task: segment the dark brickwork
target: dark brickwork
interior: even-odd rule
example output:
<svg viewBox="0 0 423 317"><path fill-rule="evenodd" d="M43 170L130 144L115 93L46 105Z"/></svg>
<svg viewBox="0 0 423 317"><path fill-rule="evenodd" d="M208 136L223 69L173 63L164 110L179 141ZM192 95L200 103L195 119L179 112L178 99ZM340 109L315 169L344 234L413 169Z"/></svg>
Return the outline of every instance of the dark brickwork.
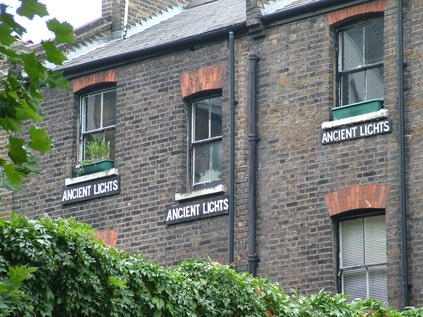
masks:
<svg viewBox="0 0 423 317"><path fill-rule="evenodd" d="M141 0L143 1L136 0L132 0L129 4L129 14L128 21L129 25L141 22L141 20L145 20L159 13L167 10L170 8L177 6L181 6L185 5L191 1L184 0Z"/></svg>
<svg viewBox="0 0 423 317"><path fill-rule="evenodd" d="M185 5L192 1L182 0L130 0L128 7L128 25L132 25L139 23L159 14L173 7ZM113 31L122 31L123 27L125 7L125 0L102 0L102 16L105 17L111 16L113 23Z"/></svg>
<svg viewBox="0 0 423 317"><path fill-rule="evenodd" d="M283 283L284 287L296 289L302 292L318 291L323 288L329 291L335 291L336 274L334 265L335 253L333 234L334 230L323 201L323 196L329 188L339 188L338 178L348 173L348 165L340 153L349 153L349 149L339 149L343 147L360 147L356 142L328 147L320 146L320 124L329 119L329 109L334 103L334 58L333 34L323 16L279 27L267 30L266 38L261 43L257 43L259 57L258 92L259 141L258 208L258 252L260 257L259 272ZM330 164L326 159L331 154Z"/></svg>
<svg viewBox="0 0 423 317"><path fill-rule="evenodd" d="M361 185L387 185L386 213L389 299L394 306L401 306L399 183L399 127L397 73L397 33L396 0L389 0L386 5L384 43L385 95L384 104L392 121L393 133L326 145L320 143L321 123L331 119L330 110L336 103L335 61L336 29L329 25L326 14L263 29L265 37L257 37L248 33L236 34L236 180L235 258L238 271L247 271L248 225L247 221L248 173L247 97L248 93L248 55L259 55L257 100L258 106L258 206L257 241L259 259L258 274L281 283L284 288L297 290L303 294L322 290L337 292L337 250L335 221L330 217L324 198L328 194L350 187L357 188ZM53 217L73 217L92 225L99 230L116 230L119 234L117 247L132 253L142 253L148 258L165 265L172 265L184 259L207 257L227 263L228 216L223 216L169 226L165 226L165 207L174 202L174 194L189 191L187 176L187 106L182 98L180 82L181 75L203 67L227 64L227 38L217 40L117 68L117 128L116 165L121 176L121 194L66 206L60 204L61 189L75 164L78 108L78 98L70 92L49 91L43 109L46 119L45 124L55 143L54 151L41 157L44 174L32 177L27 183L23 194L14 196L14 209L19 213L32 217L47 213ZM423 111L422 79L423 23L423 3L419 0L409 0L405 9L406 75L406 122L409 255L410 264L411 304L423 305L422 232L423 139L422 119ZM228 136L229 132L228 77L226 73L223 91L224 184L228 186Z"/></svg>
<svg viewBox="0 0 423 317"><path fill-rule="evenodd" d="M423 158L423 126L422 122L423 108L423 91L421 85L423 81L423 1L407 1L405 11L405 38L406 66L405 71L406 91L405 95L406 123L407 163L408 217L410 268L411 300L413 305L423 305L423 269L422 265L423 259L423 229L423 202L422 198L423 178L423 170L422 166Z"/></svg>
<svg viewBox="0 0 423 317"><path fill-rule="evenodd" d="M116 166L121 174L121 195L74 204L63 207L60 202L61 189L64 185L64 178L70 177L72 167L76 162L76 133L78 110L77 98L70 92L49 91L46 99L51 101L42 105L49 133L54 140L54 150L40 158L45 171L41 177L31 178L24 188L25 195L15 195L15 209L20 213L33 217L46 213L54 217L74 217L93 226L98 229L115 230L119 232L118 247L132 253L141 253L153 260L166 265L177 263L186 258L210 257L221 261L227 261L227 216L217 217L205 220L169 226L164 225L166 206L174 203L175 192L187 192L187 159L186 154L187 122L186 105L181 97L180 77L184 73L206 66L226 64L227 46L226 41L208 45L193 51L185 50L170 56L164 56L124 67L118 69L117 92L117 123ZM227 136L228 113L226 88L224 88L224 136ZM227 140L224 145L227 149Z"/></svg>

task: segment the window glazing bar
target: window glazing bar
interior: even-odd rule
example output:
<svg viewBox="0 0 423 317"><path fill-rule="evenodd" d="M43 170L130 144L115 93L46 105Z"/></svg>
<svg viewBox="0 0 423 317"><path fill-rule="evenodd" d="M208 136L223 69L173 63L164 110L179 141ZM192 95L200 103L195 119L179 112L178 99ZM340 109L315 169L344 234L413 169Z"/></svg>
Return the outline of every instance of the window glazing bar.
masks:
<svg viewBox="0 0 423 317"><path fill-rule="evenodd" d="M195 141L192 141L192 145L196 145L203 144L211 142L220 141L222 140L222 136L215 136L217 137L213 137L208 139L199 140Z"/></svg>
<svg viewBox="0 0 423 317"><path fill-rule="evenodd" d="M84 135L95 133L104 131L109 130L116 128L116 125L113 125L105 127L92 130L86 131L81 132L82 136L86 136Z"/></svg>
<svg viewBox="0 0 423 317"><path fill-rule="evenodd" d="M352 73L357 72L363 70L374 68L385 65L383 61L380 62L378 62L365 65L360 66L350 69L339 70L339 73Z"/></svg>

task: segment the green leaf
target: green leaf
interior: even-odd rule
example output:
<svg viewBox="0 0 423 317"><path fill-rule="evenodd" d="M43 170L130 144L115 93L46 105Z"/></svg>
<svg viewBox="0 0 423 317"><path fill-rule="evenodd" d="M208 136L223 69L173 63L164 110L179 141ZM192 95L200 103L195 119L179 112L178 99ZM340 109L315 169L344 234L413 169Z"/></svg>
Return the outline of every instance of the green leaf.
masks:
<svg viewBox="0 0 423 317"><path fill-rule="evenodd" d="M0 24L0 43L1 43L6 46L10 46L12 44L16 41L16 39L15 37L11 35L11 29L8 25L4 24Z"/></svg>
<svg viewBox="0 0 423 317"><path fill-rule="evenodd" d="M42 117L39 112L38 108L36 108L36 105L28 103L25 99L21 101L21 106L17 111L17 115L18 119L25 120L26 120L30 119L38 122L42 121Z"/></svg>
<svg viewBox="0 0 423 317"><path fill-rule="evenodd" d="M71 87L68 80L62 75L64 73L57 71L53 71L49 70L48 72L47 70L47 75L46 84L47 88L53 88L58 87L62 89L69 90L71 89Z"/></svg>
<svg viewBox="0 0 423 317"><path fill-rule="evenodd" d="M12 161L16 164L20 164L24 163L28 161L27 152L23 147L24 143L23 139L10 136L9 139L9 144L8 146L10 150L8 154Z"/></svg>
<svg viewBox="0 0 423 317"><path fill-rule="evenodd" d="M22 189L20 185L21 184L14 184L10 182L5 173L5 171L0 171L0 187L3 188L20 193L21 191L22 193Z"/></svg>
<svg viewBox="0 0 423 317"><path fill-rule="evenodd" d="M128 288L124 280L117 278L119 277L113 276L109 276L109 278L108 280L110 285L115 287L118 288Z"/></svg>
<svg viewBox="0 0 423 317"><path fill-rule="evenodd" d="M19 34L17 35L21 35L26 32L26 30L23 26L16 22L13 15L6 12L6 10L7 6L3 4L0 4L0 22L2 22L13 30L13 32Z"/></svg>
<svg viewBox="0 0 423 317"><path fill-rule="evenodd" d="M9 272L10 280L19 287L23 281L32 278L32 273L36 271L37 271L38 268L34 267L28 267L27 265L23 265L21 266L13 267L9 267Z"/></svg>
<svg viewBox="0 0 423 317"><path fill-rule="evenodd" d="M31 136L31 140L33 140L27 145L33 149L42 152L47 152L51 150L51 140L47 135L46 130L43 128L38 128L34 126L32 126L29 131Z"/></svg>
<svg viewBox="0 0 423 317"><path fill-rule="evenodd" d="M1 53L9 57L10 58L15 58L19 56L17 52L14 50L6 48L7 47L0 46L0 53Z"/></svg>
<svg viewBox="0 0 423 317"><path fill-rule="evenodd" d="M28 162L22 164L23 169L24 167L28 172L36 173L38 174L42 172L42 169L38 166L36 161L34 157L30 156L28 159Z"/></svg>
<svg viewBox="0 0 423 317"><path fill-rule="evenodd" d="M47 60L52 63L56 64L57 65L62 65L65 60L67 59L65 55L58 49L52 41L46 41L41 43L45 51Z"/></svg>
<svg viewBox="0 0 423 317"><path fill-rule="evenodd" d="M4 118L0 118L0 128L1 128L7 131L12 131L19 132L21 129L21 125L20 121L13 118L6 117Z"/></svg>
<svg viewBox="0 0 423 317"><path fill-rule="evenodd" d="M21 0L22 2L21 6L20 7L17 11L18 15L24 16L30 19L33 19L35 15L37 15L41 17L49 15L45 5L41 3L37 0Z"/></svg>
<svg viewBox="0 0 423 317"><path fill-rule="evenodd" d="M44 75L47 69L45 68L37 58L35 52L31 52L33 53L22 54L22 56L24 63L24 69L25 71L28 75L30 80L30 84L33 86L38 87L40 86L40 80Z"/></svg>
<svg viewBox="0 0 423 317"><path fill-rule="evenodd" d="M13 164L5 164L4 167L7 179L13 184L17 185L21 183L22 182L21 178L21 174L17 171L16 170Z"/></svg>
<svg viewBox="0 0 423 317"><path fill-rule="evenodd" d="M66 22L61 23L56 19L52 19L47 22L47 25L48 29L55 33L56 38L55 38L58 42L63 43L72 43L74 42L73 31L73 26Z"/></svg>

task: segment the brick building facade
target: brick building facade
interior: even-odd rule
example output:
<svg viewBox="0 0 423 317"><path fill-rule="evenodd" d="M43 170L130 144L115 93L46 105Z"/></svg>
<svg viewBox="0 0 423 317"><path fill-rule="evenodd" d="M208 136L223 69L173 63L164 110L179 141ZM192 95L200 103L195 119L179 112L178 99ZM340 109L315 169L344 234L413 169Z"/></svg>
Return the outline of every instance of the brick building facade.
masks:
<svg viewBox="0 0 423 317"><path fill-rule="evenodd" d="M242 0L164 1L156 8L149 7L150 0L129 2L129 24L140 19L157 19L124 39L112 39L111 34L123 26L122 19L103 17L115 27L107 36L110 42L74 55L62 68L73 85L73 91L48 91L43 107L44 123L54 141L54 150L39 158L45 173L26 182L23 194L15 194L11 203L17 213L32 217L48 214L53 217L74 217L101 230L111 230L119 248L131 253L140 253L162 265L173 265L185 259L208 257L226 264L233 261L238 270L252 272L304 293L316 292L322 289L333 292L342 291L358 296L375 296L396 305L423 305L422 200L423 119L422 60L423 3L419 0L328 1L322 0L264 1ZM88 146L95 140L106 141L114 167L92 174L75 166L92 155ZM124 1L104 1L103 14L125 12ZM404 51L399 50L400 32L404 38ZM400 61L404 61L402 82Z"/></svg>

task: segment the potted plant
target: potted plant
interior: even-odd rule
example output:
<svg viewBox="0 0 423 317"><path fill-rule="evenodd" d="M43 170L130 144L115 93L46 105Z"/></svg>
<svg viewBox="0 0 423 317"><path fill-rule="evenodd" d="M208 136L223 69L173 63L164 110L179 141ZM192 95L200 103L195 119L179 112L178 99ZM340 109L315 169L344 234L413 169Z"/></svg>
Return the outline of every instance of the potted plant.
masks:
<svg viewBox="0 0 423 317"><path fill-rule="evenodd" d="M110 159L110 141L106 140L104 137L98 139L94 138L87 142L85 149L85 158L76 168L76 173L78 176L90 174L102 171L108 170L114 167L114 161Z"/></svg>

